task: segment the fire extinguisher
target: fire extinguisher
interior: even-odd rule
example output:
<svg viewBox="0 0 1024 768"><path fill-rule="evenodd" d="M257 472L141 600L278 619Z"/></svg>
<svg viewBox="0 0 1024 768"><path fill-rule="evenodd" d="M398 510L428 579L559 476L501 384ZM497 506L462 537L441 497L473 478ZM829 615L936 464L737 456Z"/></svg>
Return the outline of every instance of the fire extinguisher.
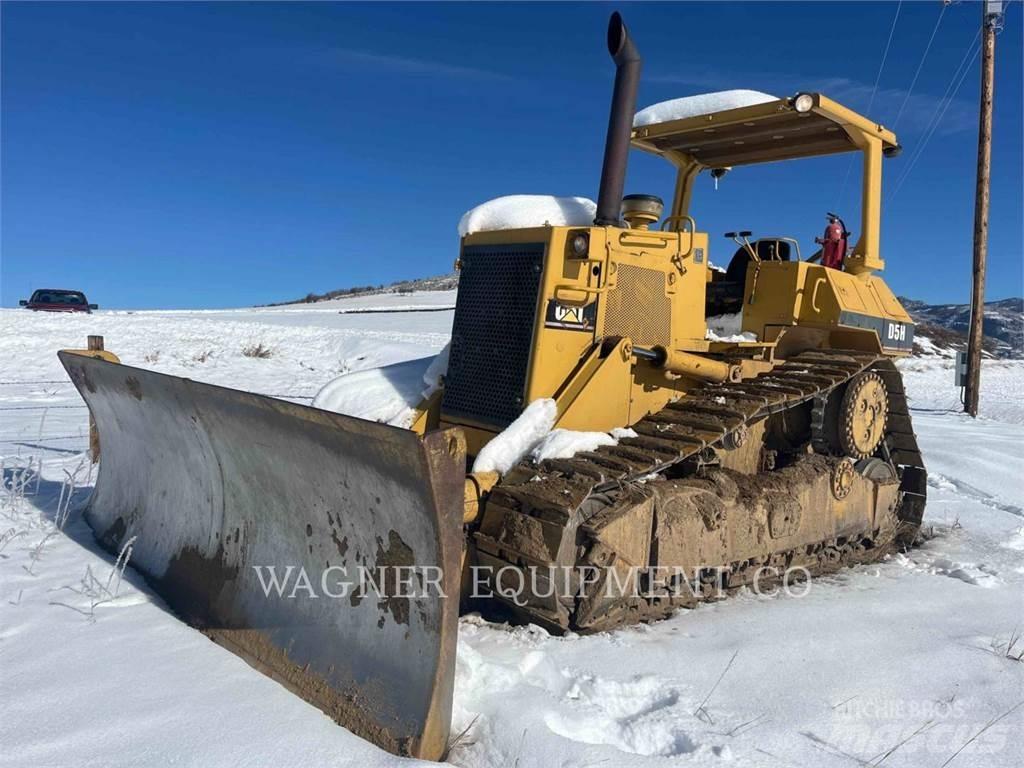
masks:
<svg viewBox="0 0 1024 768"><path fill-rule="evenodd" d="M822 238L815 238L815 241L823 246L821 262L823 266L835 269L842 269L848 245L848 240L850 233L846 230L845 222L837 215L828 211L827 215L829 222L826 227Z"/></svg>

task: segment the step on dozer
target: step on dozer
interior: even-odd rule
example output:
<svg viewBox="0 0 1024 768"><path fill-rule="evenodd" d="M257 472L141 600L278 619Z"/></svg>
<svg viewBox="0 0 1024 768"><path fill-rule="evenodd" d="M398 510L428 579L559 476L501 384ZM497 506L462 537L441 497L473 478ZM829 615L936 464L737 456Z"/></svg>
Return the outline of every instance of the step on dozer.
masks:
<svg viewBox="0 0 1024 768"><path fill-rule="evenodd" d="M98 480L85 514L99 541L115 553L131 541L132 562L175 613L357 734L397 754L439 759L448 746L459 608L538 624L552 631L592 632L659 617L742 588L785 579L793 568L808 576L879 558L914 541L925 507L926 477L895 359L911 353L914 325L879 273L882 161L900 151L893 133L818 93L736 99L733 93L697 101L727 105L709 113L684 100L634 120L641 59L618 14L611 16L607 44L617 69L595 220L577 225L474 232L462 237L458 262L461 272L448 366L440 389L424 400L410 430L140 369L66 350L59 356L97 423L102 451ZM710 242L689 213L696 181L704 170L716 180L747 165L844 153L859 153L863 169L859 237L849 247L845 222L831 213L822 248L804 260L795 239L728 232L737 247L726 271L709 270ZM614 443L564 458L526 459L500 473L473 465L484 447L515 432L538 400L551 405L557 429L596 432L632 428ZM630 146L665 158L676 170L675 194L668 215L655 195L622 195ZM718 339L708 333L709 319L731 313L743 332Z"/></svg>

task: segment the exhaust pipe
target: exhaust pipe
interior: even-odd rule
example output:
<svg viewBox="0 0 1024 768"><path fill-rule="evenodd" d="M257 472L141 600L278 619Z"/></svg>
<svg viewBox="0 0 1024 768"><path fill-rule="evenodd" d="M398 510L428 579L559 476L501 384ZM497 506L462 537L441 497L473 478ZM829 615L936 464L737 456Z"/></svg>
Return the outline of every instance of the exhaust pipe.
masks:
<svg viewBox="0 0 1024 768"><path fill-rule="evenodd" d="M620 224L621 218L621 205L641 68L641 59L619 13L615 11L610 18L607 36L608 50L616 65L616 72L596 212L595 224L600 226Z"/></svg>

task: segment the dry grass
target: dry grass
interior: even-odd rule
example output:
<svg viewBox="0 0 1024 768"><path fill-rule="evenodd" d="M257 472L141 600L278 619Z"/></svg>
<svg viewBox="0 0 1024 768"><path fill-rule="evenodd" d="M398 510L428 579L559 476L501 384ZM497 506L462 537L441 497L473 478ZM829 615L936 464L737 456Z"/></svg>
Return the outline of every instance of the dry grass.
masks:
<svg viewBox="0 0 1024 768"><path fill-rule="evenodd" d="M972 736L949 757L939 768L944 768L956 759L959 754L979 737L993 726L1011 714L1023 705L1024 701L1019 702L988 722L976 733Z"/></svg>
<svg viewBox="0 0 1024 768"><path fill-rule="evenodd" d="M714 724L714 720L706 708L706 705L717 688L725 676L732 666L738 654L738 648L733 654L728 663L712 687L693 713L694 716L706 723L710 724Z"/></svg>
<svg viewBox="0 0 1024 768"><path fill-rule="evenodd" d="M273 350L261 342L256 344L250 344L242 348L243 356L251 358L267 359L273 355Z"/></svg>
<svg viewBox="0 0 1024 768"><path fill-rule="evenodd" d="M453 751L459 748L467 747L473 745L475 741L467 738L467 735L479 718L477 714L466 727L461 732L451 739L441 759L442 761L446 761Z"/></svg>
<svg viewBox="0 0 1024 768"><path fill-rule="evenodd" d="M1020 630L1014 630L1007 639L1002 640L995 636L991 642L991 649L994 654L1012 661L1020 662L1024 662L1024 639L1021 634Z"/></svg>
<svg viewBox="0 0 1024 768"><path fill-rule="evenodd" d="M85 573L78 586L63 585L60 589L67 590L80 597L87 598L89 605L88 609L52 599L49 604L68 608L82 614L91 622L96 622L95 609L100 605L114 601L118 596L125 571L129 563L137 536L132 536L123 543L116 560L105 582L98 578L93 571L91 565L87 565Z"/></svg>

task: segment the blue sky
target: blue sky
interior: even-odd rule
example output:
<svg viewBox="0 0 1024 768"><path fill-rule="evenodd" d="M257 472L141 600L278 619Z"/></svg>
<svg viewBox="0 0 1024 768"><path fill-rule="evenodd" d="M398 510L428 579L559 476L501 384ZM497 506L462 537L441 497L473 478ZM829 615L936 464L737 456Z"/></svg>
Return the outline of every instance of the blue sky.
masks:
<svg viewBox="0 0 1024 768"><path fill-rule="evenodd" d="M682 95L732 88L753 88L780 95L818 89L860 111L866 111L897 5L893 2L613 4L382 4L4 3L2 7L0 303L10 307L37 286L80 288L104 307L220 307L272 302L356 284L376 283L449 272L458 250L456 223L466 209L501 194L526 193L596 196L613 69L603 45L609 11L620 8L645 59L639 106ZM885 165L887 198L882 227L886 277L897 292L930 301L963 302L969 297L978 82L977 59L915 162L917 149L979 27L980 8L968 1L947 7L912 92L908 91L943 4L929 0L903 3L870 115L895 129L906 151ZM709 178L699 182L693 209L700 229L711 233L712 258L724 263L734 248L720 233L733 229L797 236L808 250L825 223L824 211L838 209L857 234L859 165L845 186L848 156L735 170L715 192ZM1022 293L1022 8L1014 2L997 43L997 81L988 296L997 299ZM626 191L671 195L672 173L662 160L633 153Z"/></svg>

